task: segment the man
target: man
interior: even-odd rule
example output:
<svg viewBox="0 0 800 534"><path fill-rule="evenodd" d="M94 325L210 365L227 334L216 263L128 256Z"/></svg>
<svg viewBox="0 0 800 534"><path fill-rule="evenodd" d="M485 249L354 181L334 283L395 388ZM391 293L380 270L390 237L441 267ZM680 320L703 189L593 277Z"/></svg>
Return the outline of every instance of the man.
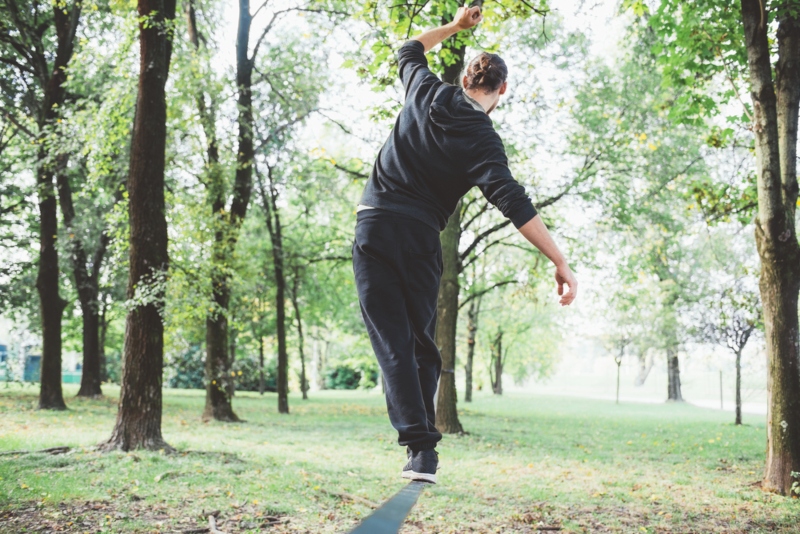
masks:
<svg viewBox="0 0 800 534"><path fill-rule="evenodd" d="M463 79L463 89L441 82L428 68L424 53L459 31L471 28L483 20L479 7L461 7L452 23L426 32L403 45L398 54L400 76L406 91L405 104L389 137L378 156L358 208L353 255L355 278L363 317L385 381L386 402L391 423L399 434L399 444L407 446L408 462L401 475L405 478L435 483L438 458L435 448L442 436L435 427L434 398L441 369L441 357L434 341L438 290L442 269L440 235L459 200L473 186L479 187L488 200L502 212L526 238L554 263L561 305L568 305L574 300L578 285L561 252L553 241L524 190L511 176L503 145L488 116L507 89L507 68L499 56L483 53L470 62Z"/></svg>

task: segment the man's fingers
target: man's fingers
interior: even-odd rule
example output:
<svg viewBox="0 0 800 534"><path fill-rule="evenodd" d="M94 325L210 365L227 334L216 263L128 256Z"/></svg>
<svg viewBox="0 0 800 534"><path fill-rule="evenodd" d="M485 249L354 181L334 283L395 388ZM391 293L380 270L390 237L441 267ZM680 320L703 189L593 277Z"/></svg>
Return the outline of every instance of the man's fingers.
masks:
<svg viewBox="0 0 800 534"><path fill-rule="evenodd" d="M470 22L474 24L478 24L482 19L482 15L480 6L469 7L468 10Z"/></svg>

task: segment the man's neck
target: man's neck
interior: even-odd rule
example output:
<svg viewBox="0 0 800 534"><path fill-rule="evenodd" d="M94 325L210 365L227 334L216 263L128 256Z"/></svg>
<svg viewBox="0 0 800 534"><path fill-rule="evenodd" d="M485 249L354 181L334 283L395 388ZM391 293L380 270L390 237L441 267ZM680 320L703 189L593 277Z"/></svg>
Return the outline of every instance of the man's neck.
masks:
<svg viewBox="0 0 800 534"><path fill-rule="evenodd" d="M484 92L480 90L469 90L465 89L464 92L471 98L480 104L483 109L487 114L493 109L494 103L494 99L493 95Z"/></svg>

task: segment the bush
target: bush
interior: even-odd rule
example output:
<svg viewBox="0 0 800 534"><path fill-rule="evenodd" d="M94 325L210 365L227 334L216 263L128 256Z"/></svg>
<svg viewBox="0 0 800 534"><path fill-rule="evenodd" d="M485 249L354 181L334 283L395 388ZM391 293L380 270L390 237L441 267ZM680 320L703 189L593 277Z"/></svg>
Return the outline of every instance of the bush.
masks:
<svg viewBox="0 0 800 534"><path fill-rule="evenodd" d="M191 345L190 348L172 360L171 371L171 375L167 382L168 387L183 389L205 389L205 372L204 368L205 362L205 354L202 345Z"/></svg>
<svg viewBox="0 0 800 534"><path fill-rule="evenodd" d="M347 389L351 390L360 388L365 389L370 389L375 387L378 377L377 369L373 368L358 368L351 365L341 364L327 371L326 380L326 385L327 389Z"/></svg>
<svg viewBox="0 0 800 534"><path fill-rule="evenodd" d="M201 344L197 344L175 357L171 358L168 370L167 386L172 388L187 389L205 389L205 347ZM257 358L251 357L242 357L234 361L229 375L234 381L236 391L259 391L259 363ZM277 391L277 368L275 360L265 363L265 391L273 392Z"/></svg>
<svg viewBox="0 0 800 534"><path fill-rule="evenodd" d="M235 361L233 365L233 371L236 375L235 380L237 390L246 391L259 391L259 382L260 378L258 357L245 357ZM277 362L274 360L265 362L264 372L265 391L272 392L277 391Z"/></svg>

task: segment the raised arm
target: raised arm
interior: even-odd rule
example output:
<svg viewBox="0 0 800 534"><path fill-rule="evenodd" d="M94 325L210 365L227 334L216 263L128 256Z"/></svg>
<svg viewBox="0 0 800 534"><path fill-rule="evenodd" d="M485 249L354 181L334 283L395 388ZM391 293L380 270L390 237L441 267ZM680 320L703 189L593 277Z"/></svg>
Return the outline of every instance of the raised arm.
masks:
<svg viewBox="0 0 800 534"><path fill-rule="evenodd" d="M429 30L418 36L411 39L423 43L425 53L449 37L463 30L472 28L483 20L480 7L468 7L462 6L458 10L452 22L437 28Z"/></svg>
<svg viewBox="0 0 800 534"><path fill-rule="evenodd" d="M538 248L543 254L551 260L556 267L555 277L558 285L558 294L561 295L560 304L563 306L571 304L575 298L577 293L577 281L565 259L550 235L546 227L538 214L519 228L519 232L532 244ZM564 293L564 285L568 286L568 292Z"/></svg>

